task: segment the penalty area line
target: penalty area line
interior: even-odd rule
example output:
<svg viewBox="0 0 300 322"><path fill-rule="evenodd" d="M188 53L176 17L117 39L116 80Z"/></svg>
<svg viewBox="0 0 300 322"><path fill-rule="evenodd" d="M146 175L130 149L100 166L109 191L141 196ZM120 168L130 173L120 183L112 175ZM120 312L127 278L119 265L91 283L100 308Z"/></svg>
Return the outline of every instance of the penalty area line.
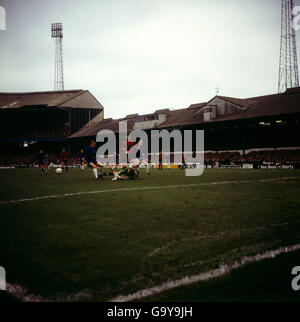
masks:
<svg viewBox="0 0 300 322"><path fill-rule="evenodd" d="M120 295L110 300L109 302L126 302L143 299L143 298L156 295L175 288L187 286L193 284L200 282L207 281L211 279L223 276L230 273L234 270L236 270L244 266L252 263L259 262L265 259L275 258L277 256L281 254L288 253L296 251L300 249L300 244L296 244L296 245L284 247L280 247L279 249L267 251L261 254L257 254L253 256L243 256L240 260L236 261L231 265L223 264L225 265L220 265L218 269L216 269L201 273L197 275L187 276L183 278L171 281L166 282L160 285L145 289L140 290L134 293L127 295Z"/></svg>
<svg viewBox="0 0 300 322"><path fill-rule="evenodd" d="M164 189L185 188L192 187L216 185L236 184L253 183L260 182L264 183L265 182L287 180L300 178L300 177L277 177L264 179L252 180L225 181L200 183L190 184L170 185L162 186L148 186L129 188L118 188L114 189L100 190L80 192L69 193L57 195L53 195L39 196L36 197L13 200L0 201L0 205L10 204L14 204L33 201L47 200L52 199L64 198L77 196L97 194L104 193L108 193L130 191L155 190Z"/></svg>

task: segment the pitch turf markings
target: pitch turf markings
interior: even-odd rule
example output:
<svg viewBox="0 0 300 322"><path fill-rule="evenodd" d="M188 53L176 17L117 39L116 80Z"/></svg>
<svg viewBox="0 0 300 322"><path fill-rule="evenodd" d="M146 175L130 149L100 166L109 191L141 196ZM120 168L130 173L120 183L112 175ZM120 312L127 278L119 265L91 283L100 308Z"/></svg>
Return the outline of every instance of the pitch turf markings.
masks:
<svg viewBox="0 0 300 322"><path fill-rule="evenodd" d="M33 294L28 292L28 290L22 286L18 284L14 284L6 283L6 290L10 295L19 300L23 302L51 302L48 300L43 298L42 296ZM55 299L55 301L60 302L70 302L77 301L88 300L92 298L92 293L87 290L83 290L85 291L80 291L76 293L70 294L64 297L60 297L60 296Z"/></svg>
<svg viewBox="0 0 300 322"><path fill-rule="evenodd" d="M266 259L274 258L281 254L293 252L300 249L300 244L290 246L282 247L275 250L271 250L261 254L259 253L253 256L245 256L235 262L231 265L224 264L220 265L218 269L212 270L198 274L198 275L187 276L183 278L166 282L160 285L145 289L140 290L134 293L127 295L120 295L108 301L111 302L127 302L135 300L139 300L147 297L156 295L178 287L191 285L202 281L206 281L215 278L221 277L247 265L252 263L259 262ZM14 284L6 283L6 291L11 295L23 302L47 302L48 300L43 298L39 295L29 293L27 289L18 284ZM65 297L59 297L53 301L70 301L91 300L93 296L89 289L77 293L71 294Z"/></svg>
<svg viewBox="0 0 300 322"><path fill-rule="evenodd" d="M14 284L6 283L6 292L8 293L17 299L23 302L39 302L46 301L41 296L28 293L27 289L18 284Z"/></svg>
<svg viewBox="0 0 300 322"><path fill-rule="evenodd" d="M257 262L267 259L274 258L279 255L282 254L296 251L300 249L300 244L296 244L296 245L284 247L274 250L267 251L261 254L257 254L253 256L243 256L240 260L236 261L231 265L220 265L218 269L216 269L201 273L197 275L187 276L180 279L175 280L166 282L160 285L145 289L140 290L132 294L126 295L121 295L114 298L109 301L112 302L126 302L143 299L143 298L156 295L161 293L178 287L185 286L223 276L246 265Z"/></svg>
<svg viewBox="0 0 300 322"><path fill-rule="evenodd" d="M183 188L203 186L218 185L235 184L254 183L261 182L261 183L277 181L284 181L294 179L299 179L300 177L292 177L277 177L265 179L251 180L227 181L211 182L203 183L175 185L159 186L149 186L130 188L122 188L103 190L87 191L83 192L69 193L58 195L53 195L43 196L28 198L14 200L0 201L0 205L10 204L14 204L33 201L47 200L52 199L64 198L77 196L88 195L103 193L108 193L130 191L154 190L163 189Z"/></svg>
<svg viewBox="0 0 300 322"><path fill-rule="evenodd" d="M201 239L210 239L215 237L222 238L221 236L228 236L229 234L235 236L235 235L239 235L246 232L247 233L251 233L257 231L263 231L270 228L271 227L281 227L286 226L292 223L290 223L290 222L283 222L285 223L274 224L270 224L267 226L264 225L251 228L235 230L225 230L220 232L216 235L208 234L202 234L201 232L201 235L196 234L195 236L187 238L183 238L178 240L173 240L169 242L163 246L156 248L147 254L145 256L142 261L142 262L146 260L148 258L150 258L158 254L163 253L171 247L177 244L178 243L195 241ZM297 222L300 222L300 220L296 220L291 224L294 224Z"/></svg>

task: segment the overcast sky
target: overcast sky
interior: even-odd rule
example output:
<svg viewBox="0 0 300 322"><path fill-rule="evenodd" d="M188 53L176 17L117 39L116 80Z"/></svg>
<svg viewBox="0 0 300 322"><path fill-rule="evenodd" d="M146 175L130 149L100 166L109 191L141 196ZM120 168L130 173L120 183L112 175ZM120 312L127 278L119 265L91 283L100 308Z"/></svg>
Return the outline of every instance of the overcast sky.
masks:
<svg viewBox="0 0 300 322"><path fill-rule="evenodd" d="M119 118L134 113L144 114L163 108L184 108L193 103L207 101L215 95L216 87L220 87L220 96L249 97L277 92L280 33L280 0L82 0L0 0L0 5L6 9L7 31L0 31L0 91L36 91L53 90L54 74L54 43L50 33L50 22L63 22L64 73L65 89L88 89L104 105L105 117ZM300 31L298 31L298 46L300 46Z"/></svg>

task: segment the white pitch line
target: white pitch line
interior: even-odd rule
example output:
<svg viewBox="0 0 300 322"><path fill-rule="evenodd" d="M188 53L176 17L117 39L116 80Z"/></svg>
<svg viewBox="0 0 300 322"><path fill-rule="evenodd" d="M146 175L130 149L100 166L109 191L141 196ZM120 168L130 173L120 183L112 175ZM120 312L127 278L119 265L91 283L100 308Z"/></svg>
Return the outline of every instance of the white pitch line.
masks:
<svg viewBox="0 0 300 322"><path fill-rule="evenodd" d="M77 196L94 194L105 193L121 192L128 191L147 190L162 189L166 189L192 187L198 186L221 185L230 184L251 183L260 182L265 183L263 182L286 180L295 179L300 178L295 176L293 177L277 177L265 179L252 180L234 181L227 181L213 182L190 184L175 185L161 186L149 186L130 188L121 188L105 190L100 190L80 192L62 194L60 195L53 195L43 196L28 198L14 200L0 201L0 205L21 203L25 202L42 200L63 198Z"/></svg>
<svg viewBox="0 0 300 322"><path fill-rule="evenodd" d="M284 247L275 250L267 251L262 254L257 254L253 256L248 256L242 257L239 261L235 261L233 265L220 265L218 269L212 270L195 275L185 277L177 280L171 281L166 282L160 285L145 289L140 290L132 294L126 295L122 295L115 297L108 302L125 302L142 299L146 297L153 296L172 289L179 287L185 286L223 276L248 264L261 261L270 258L274 258L280 254L292 252L300 249L300 244L296 244L296 245Z"/></svg>
<svg viewBox="0 0 300 322"><path fill-rule="evenodd" d="M267 251L262 254L257 254L253 256L248 256L242 257L239 261L235 261L233 265L222 265L217 269L191 276L187 276L181 279L166 282L161 285L146 289L141 290L129 295L121 295L108 301L111 302L126 302L140 299L158 294L168 290L176 288L181 286L185 286L202 281L211 280L209 279L220 277L248 264L270 258L274 258L280 254L292 252L300 249L300 244L295 244L297 245L282 247L275 250ZM79 301L82 299L92 299L92 292L89 290L80 291L80 292L63 297L58 297L57 299L49 300L35 294L29 293L27 289L18 284L14 284L6 283L6 290L9 294L23 302L27 302L72 301Z"/></svg>
<svg viewBox="0 0 300 322"><path fill-rule="evenodd" d="M14 284L6 283L6 290L9 294L23 302L45 302L48 300L43 299L41 296L33 294L28 293L26 289L20 285L18 284Z"/></svg>
<svg viewBox="0 0 300 322"><path fill-rule="evenodd" d="M6 283L6 290L10 295L23 302L68 302L77 301L85 299L90 299L92 298L92 294L88 290L78 291L80 292L70 294L64 297L59 296L55 299L51 300L46 299L39 295L36 295L28 292L28 290L22 286L18 284L14 284Z"/></svg>

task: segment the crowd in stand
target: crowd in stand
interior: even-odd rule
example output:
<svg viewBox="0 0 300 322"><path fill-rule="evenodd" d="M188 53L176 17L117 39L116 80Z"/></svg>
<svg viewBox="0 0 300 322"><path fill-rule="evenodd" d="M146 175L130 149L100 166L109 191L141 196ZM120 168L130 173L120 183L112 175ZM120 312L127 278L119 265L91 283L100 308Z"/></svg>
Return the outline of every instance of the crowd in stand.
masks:
<svg viewBox="0 0 300 322"><path fill-rule="evenodd" d="M239 152L205 152L204 159L205 164L213 167L217 167L223 165L237 165L248 164L261 165L265 164L276 165L280 164L293 165L300 165L300 149L293 149L289 150L285 149L286 150L256 150L243 154ZM10 164L25 166L32 166L36 164L36 155L27 153L9 154L0 154L0 165L12 165ZM50 162L54 163L58 163L59 155L55 153L48 153ZM69 161L70 164L77 164L77 154L70 154ZM170 160L171 163L175 161L173 155L171 155ZM190 162L190 160L186 159L186 163ZM149 161L151 159L149 154Z"/></svg>
<svg viewBox="0 0 300 322"><path fill-rule="evenodd" d="M271 163L299 163L300 161L300 150L272 150L270 151L252 151L245 156L245 161L248 162Z"/></svg>
<svg viewBox="0 0 300 322"><path fill-rule="evenodd" d="M48 127L46 128L41 128L39 129L35 127L36 128L30 129L31 128L26 129L22 128L21 130L15 127L10 128L0 129L0 137L3 139L25 138L53 138L64 137L68 136L69 131L67 126L62 125L61 127L53 126L53 128Z"/></svg>
<svg viewBox="0 0 300 322"><path fill-rule="evenodd" d="M7 166L8 165L14 165L28 167L32 167L36 165L37 165L37 158L38 152L34 154L23 153L21 154L0 154L0 166L3 165ZM60 159L59 154L53 153L48 153L49 163L58 164L60 163ZM69 161L70 164L76 164L77 162L77 156L70 156Z"/></svg>
<svg viewBox="0 0 300 322"><path fill-rule="evenodd" d="M243 164L247 163L254 164L274 164L272 165L281 164L300 164L300 149L290 150L255 150L247 153L243 155L239 152L213 152L205 153L205 163L208 164L215 165L216 163L221 164Z"/></svg>

